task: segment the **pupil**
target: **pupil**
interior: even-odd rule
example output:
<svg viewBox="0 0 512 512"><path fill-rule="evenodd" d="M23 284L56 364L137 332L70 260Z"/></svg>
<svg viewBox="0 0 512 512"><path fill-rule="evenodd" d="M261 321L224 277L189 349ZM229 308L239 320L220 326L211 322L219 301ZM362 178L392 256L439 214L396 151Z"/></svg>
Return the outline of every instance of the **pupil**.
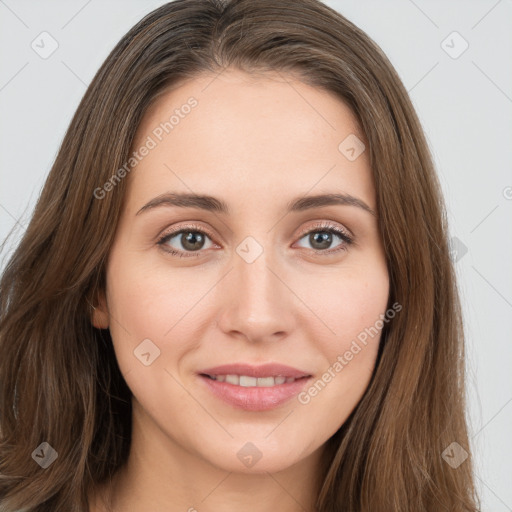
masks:
<svg viewBox="0 0 512 512"><path fill-rule="evenodd" d="M319 249L324 249L328 248L331 244L332 240L332 233L326 232L317 232L310 235L310 242L313 247ZM317 247L314 246L317 245Z"/></svg>
<svg viewBox="0 0 512 512"><path fill-rule="evenodd" d="M204 238L201 233L193 232L188 232L185 237L185 233L182 234L182 243L183 247L189 250L193 251L201 249L204 244ZM199 243L199 246L195 245L195 244Z"/></svg>

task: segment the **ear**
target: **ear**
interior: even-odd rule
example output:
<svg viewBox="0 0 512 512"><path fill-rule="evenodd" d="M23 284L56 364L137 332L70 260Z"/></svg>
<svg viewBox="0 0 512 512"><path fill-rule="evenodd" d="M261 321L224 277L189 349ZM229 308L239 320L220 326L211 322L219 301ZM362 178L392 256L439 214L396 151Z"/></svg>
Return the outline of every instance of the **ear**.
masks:
<svg viewBox="0 0 512 512"><path fill-rule="evenodd" d="M109 325L109 314L106 300L104 292L98 292L96 300L92 304L90 303L92 309L91 318L91 322L93 326L99 329L108 329Z"/></svg>

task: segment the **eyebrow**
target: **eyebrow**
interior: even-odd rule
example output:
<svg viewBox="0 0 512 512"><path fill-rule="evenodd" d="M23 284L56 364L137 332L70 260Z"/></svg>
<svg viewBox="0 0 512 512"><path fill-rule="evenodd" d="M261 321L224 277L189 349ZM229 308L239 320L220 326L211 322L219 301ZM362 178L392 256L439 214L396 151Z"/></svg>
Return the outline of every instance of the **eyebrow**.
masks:
<svg viewBox="0 0 512 512"><path fill-rule="evenodd" d="M148 202L135 214L138 215L146 211L163 206L172 207L195 208L222 214L228 215L230 211L228 204L222 200L208 195L201 195L190 193L166 193L156 197ZM287 203L287 212L298 212L305 211L310 209L334 205L356 206L376 217L376 213L364 201L349 194L343 193L335 193L333 194L323 194L296 198Z"/></svg>

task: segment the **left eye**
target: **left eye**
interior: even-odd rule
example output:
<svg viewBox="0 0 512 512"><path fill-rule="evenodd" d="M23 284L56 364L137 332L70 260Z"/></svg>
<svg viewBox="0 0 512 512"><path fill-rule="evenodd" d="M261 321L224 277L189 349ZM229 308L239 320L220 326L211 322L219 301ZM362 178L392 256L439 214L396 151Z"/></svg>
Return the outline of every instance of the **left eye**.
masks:
<svg viewBox="0 0 512 512"><path fill-rule="evenodd" d="M352 238L345 232L333 226L329 226L324 228L317 228L310 231L303 235L300 240L307 239L311 246L311 249L320 252L331 253L336 252L339 250L346 250L348 245L352 243ZM333 235L339 239L340 243L333 248L332 246L333 240Z"/></svg>

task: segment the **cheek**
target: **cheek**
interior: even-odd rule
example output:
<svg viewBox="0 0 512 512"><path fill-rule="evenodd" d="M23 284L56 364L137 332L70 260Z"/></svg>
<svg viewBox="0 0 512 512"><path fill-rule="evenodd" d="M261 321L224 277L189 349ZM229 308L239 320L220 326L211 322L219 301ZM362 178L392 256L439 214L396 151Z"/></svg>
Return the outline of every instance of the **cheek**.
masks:
<svg viewBox="0 0 512 512"><path fill-rule="evenodd" d="M311 332L312 339L317 340L323 353L335 358L340 352L348 349L352 340L358 338L364 341L366 330L372 328L385 312L389 295L389 278L385 263L381 261L374 261L372 265L345 267L336 275L331 274L317 275L313 277L295 281L301 285L295 287L301 297L305 297L305 303L310 310L315 313L315 318L301 326L305 331L314 329L316 333Z"/></svg>
<svg viewBox="0 0 512 512"><path fill-rule="evenodd" d="M174 358L179 358L181 352L187 350L187 339L182 337L173 343L173 334L186 324L187 316L204 293L203 287L194 287L190 281L190 274L177 270L162 272L161 266L146 263L141 258L119 257L113 252L107 275L108 286L107 291L110 317L110 329L117 357L122 368L128 370L141 364L134 357L137 352L137 347L145 340L149 339L160 352L155 364L161 366L168 353L172 353ZM172 343L172 350L167 350Z"/></svg>
<svg viewBox="0 0 512 512"><path fill-rule="evenodd" d="M195 346L202 336L196 321L191 324L200 308L194 309L194 305L198 303L205 292L204 287L193 287L190 282L190 275L175 269L162 271L162 267L138 257L117 258L114 251L107 273L107 294L110 316L110 331L119 367L134 397L153 418L165 418L163 403L166 411L184 410L184 404L190 405L190 398L174 377L178 377L177 368L180 362ZM181 421L175 425L174 431L186 434L186 425L195 424L197 412L192 406L180 414ZM168 417L163 423L168 425Z"/></svg>
<svg viewBox="0 0 512 512"><path fill-rule="evenodd" d="M362 272L356 269L335 280L326 280L323 294L319 293L319 288L315 287L315 293L310 293L308 304L313 311L319 311L322 322L317 324L316 332L310 331L310 337L315 340L317 350L322 353L325 363L324 372L317 376L298 398L299 403L322 423L327 432L335 432L347 418L361 399L369 383L376 361L383 326L391 320L386 311L389 292L389 283L388 274L384 264L377 264L372 267L368 267Z"/></svg>

